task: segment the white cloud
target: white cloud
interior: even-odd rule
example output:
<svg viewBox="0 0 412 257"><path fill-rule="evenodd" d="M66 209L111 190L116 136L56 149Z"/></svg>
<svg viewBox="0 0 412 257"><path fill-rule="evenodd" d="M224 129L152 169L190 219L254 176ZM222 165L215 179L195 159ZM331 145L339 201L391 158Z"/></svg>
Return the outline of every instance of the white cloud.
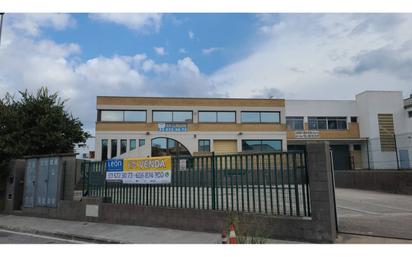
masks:
<svg viewBox="0 0 412 257"><path fill-rule="evenodd" d="M412 15L408 14L283 14L279 15L260 17L261 28L257 31L262 39L252 47L253 51L247 56L222 68L209 77L218 88L225 92L233 92L230 96L239 97L248 97L252 95L263 95L273 87L287 98L330 99L353 99L356 94L364 90L402 90L405 96L411 92L412 86L412 78L407 71L412 63L412 51L407 47L412 41Z"/></svg>
<svg viewBox="0 0 412 257"><path fill-rule="evenodd" d="M153 48L156 53L157 54L161 56L165 55L166 53L164 47L153 47Z"/></svg>
<svg viewBox="0 0 412 257"><path fill-rule="evenodd" d="M26 34L32 36L37 36L43 27L50 27L57 30L62 30L75 25L75 20L68 14L5 14L4 17L4 26L10 25L15 30Z"/></svg>
<svg viewBox="0 0 412 257"><path fill-rule="evenodd" d="M212 48L208 48L202 49L202 53L205 55L209 55L216 52L221 51L224 49L221 47L210 47Z"/></svg>
<svg viewBox="0 0 412 257"><path fill-rule="evenodd" d="M184 54L188 53L187 52L185 48L180 48L179 51L179 53Z"/></svg>
<svg viewBox="0 0 412 257"><path fill-rule="evenodd" d="M94 14L90 14L89 17L93 20L108 22L113 22L113 23L125 26L130 29L140 32L149 32L153 31L158 32L160 28L162 19L162 14L146 14L116 13L98 13Z"/></svg>
<svg viewBox="0 0 412 257"><path fill-rule="evenodd" d="M194 39L195 34L191 31L188 31L188 35L190 39Z"/></svg>
<svg viewBox="0 0 412 257"><path fill-rule="evenodd" d="M85 128L93 130L95 119L95 100L97 95L151 96L217 96L216 88L206 75L202 74L191 58L185 57L173 63L158 63L143 54L139 54L127 56L99 56L82 61L79 57L80 46L72 43L64 44L38 37L34 37L19 33L19 29L12 26L5 26L4 37L9 44L2 44L0 50L0 98L7 92L14 94L19 90L27 89L33 92L42 86L46 86L53 92L58 92L63 99L68 99L67 108L85 124Z"/></svg>

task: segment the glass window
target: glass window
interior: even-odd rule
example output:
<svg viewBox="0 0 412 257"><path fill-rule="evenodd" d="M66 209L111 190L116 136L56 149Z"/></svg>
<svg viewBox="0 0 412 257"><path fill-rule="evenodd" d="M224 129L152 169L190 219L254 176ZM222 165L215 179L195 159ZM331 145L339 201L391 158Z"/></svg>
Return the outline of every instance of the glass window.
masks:
<svg viewBox="0 0 412 257"><path fill-rule="evenodd" d="M137 149L136 148L136 139L130 139L129 143L129 147L130 151Z"/></svg>
<svg viewBox="0 0 412 257"><path fill-rule="evenodd" d="M173 120L173 115L171 111L153 111L153 122L172 122Z"/></svg>
<svg viewBox="0 0 412 257"><path fill-rule="evenodd" d="M120 154L122 154L126 152L127 150L127 140L125 139L121 139L120 142Z"/></svg>
<svg viewBox="0 0 412 257"><path fill-rule="evenodd" d="M146 145L145 144L145 139L139 139L139 147Z"/></svg>
<svg viewBox="0 0 412 257"><path fill-rule="evenodd" d="M327 128L327 121L326 117L318 117L317 119L318 129L322 130L326 130Z"/></svg>
<svg viewBox="0 0 412 257"><path fill-rule="evenodd" d="M123 121L123 111L101 111L101 121Z"/></svg>
<svg viewBox="0 0 412 257"><path fill-rule="evenodd" d="M290 130L303 130L304 128L304 121L303 117L286 117L286 121L287 129Z"/></svg>
<svg viewBox="0 0 412 257"><path fill-rule="evenodd" d="M278 112L261 112L260 114L261 118L261 122L264 123L279 123L280 121L280 113Z"/></svg>
<svg viewBox="0 0 412 257"><path fill-rule="evenodd" d="M258 112L242 112L241 115L241 121L245 123L259 123L260 121L260 113Z"/></svg>
<svg viewBox="0 0 412 257"><path fill-rule="evenodd" d="M318 129L317 118L315 117L308 117L308 124L309 130L314 130Z"/></svg>
<svg viewBox="0 0 412 257"><path fill-rule="evenodd" d="M144 122L146 121L146 111L124 111L124 121Z"/></svg>
<svg viewBox="0 0 412 257"><path fill-rule="evenodd" d="M408 117L411 118L412 118L412 111L408 111Z"/></svg>
<svg viewBox="0 0 412 257"><path fill-rule="evenodd" d="M198 143L198 151L201 152L210 152L210 140L199 140Z"/></svg>
<svg viewBox="0 0 412 257"><path fill-rule="evenodd" d="M356 116L352 116L351 119L352 124L353 123L357 123L357 117Z"/></svg>
<svg viewBox="0 0 412 257"><path fill-rule="evenodd" d="M282 149L282 140L242 140L242 151L247 152L266 152L281 151Z"/></svg>
<svg viewBox="0 0 412 257"><path fill-rule="evenodd" d="M236 113L234 112L217 112L217 122L235 122L236 120Z"/></svg>
<svg viewBox="0 0 412 257"><path fill-rule="evenodd" d="M242 140L242 151L248 152L249 151L257 152L261 151L261 142L258 140Z"/></svg>
<svg viewBox="0 0 412 257"><path fill-rule="evenodd" d="M101 159L102 161L107 160L108 148L108 141L107 139L103 139L102 141L101 139Z"/></svg>
<svg viewBox="0 0 412 257"><path fill-rule="evenodd" d="M173 112L173 122L192 122L192 112L190 111L177 111Z"/></svg>
<svg viewBox="0 0 412 257"><path fill-rule="evenodd" d="M116 139L112 139L111 142L111 158L113 158L117 156L117 141Z"/></svg>
<svg viewBox="0 0 412 257"><path fill-rule="evenodd" d="M347 125L346 118L337 118L337 129L343 129L341 130L347 129Z"/></svg>
<svg viewBox="0 0 412 257"><path fill-rule="evenodd" d="M199 117L199 122L211 122L215 123L217 120L217 116L216 112L203 111L199 111L198 115L199 113L198 119Z"/></svg>
<svg viewBox="0 0 412 257"><path fill-rule="evenodd" d="M328 119L328 129L337 129L337 120L335 119Z"/></svg>
<svg viewBox="0 0 412 257"><path fill-rule="evenodd" d="M154 138L156 139L152 139L152 157L159 156L168 156L168 155L184 157L187 156L187 157L191 156L189 151L180 143L174 140L175 139L165 138Z"/></svg>
<svg viewBox="0 0 412 257"><path fill-rule="evenodd" d="M262 140L262 151L281 151L282 149L282 141L280 140Z"/></svg>

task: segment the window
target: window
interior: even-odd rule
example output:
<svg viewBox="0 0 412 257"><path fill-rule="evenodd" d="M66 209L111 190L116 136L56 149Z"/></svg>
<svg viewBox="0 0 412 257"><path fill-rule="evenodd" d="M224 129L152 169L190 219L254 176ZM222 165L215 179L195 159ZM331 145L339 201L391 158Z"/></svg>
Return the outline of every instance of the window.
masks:
<svg viewBox="0 0 412 257"><path fill-rule="evenodd" d="M116 139L112 139L111 142L111 158L113 158L117 156L117 141Z"/></svg>
<svg viewBox="0 0 412 257"><path fill-rule="evenodd" d="M308 125L310 130L327 130L325 129L334 130L343 130L347 129L347 126L346 117L308 117Z"/></svg>
<svg viewBox="0 0 412 257"><path fill-rule="evenodd" d="M121 139L120 142L120 154L122 154L126 152L127 150L127 140L125 139Z"/></svg>
<svg viewBox="0 0 412 257"><path fill-rule="evenodd" d="M123 111L101 111L101 121L123 121Z"/></svg>
<svg viewBox="0 0 412 257"><path fill-rule="evenodd" d="M124 111L124 121L139 122L145 122L146 120L146 111Z"/></svg>
<svg viewBox="0 0 412 257"><path fill-rule="evenodd" d="M355 144L354 146L354 150L359 151L361 150L361 145L359 144Z"/></svg>
<svg viewBox="0 0 412 257"><path fill-rule="evenodd" d="M154 138L156 139L152 139L152 157L161 156L167 156L171 155L172 156L189 157L191 156L190 152L183 145L177 141L173 139L167 138Z"/></svg>
<svg viewBox="0 0 412 257"><path fill-rule="evenodd" d="M286 117L286 121L287 129L290 130L303 130L304 128L304 118L302 117Z"/></svg>
<svg viewBox="0 0 412 257"><path fill-rule="evenodd" d="M199 122L204 122L217 123L215 122L222 123L232 123L236 122L236 112L232 111L199 111Z"/></svg>
<svg viewBox="0 0 412 257"><path fill-rule="evenodd" d="M142 111L126 110L128 111L120 110L101 110L97 120L101 121L124 122L124 121L129 122L145 122L146 120L146 111Z"/></svg>
<svg viewBox="0 0 412 257"><path fill-rule="evenodd" d="M146 145L145 144L145 139L139 139L139 147Z"/></svg>
<svg viewBox="0 0 412 257"><path fill-rule="evenodd" d="M242 151L245 152L264 152L281 151L282 149L282 140L242 140Z"/></svg>
<svg viewBox="0 0 412 257"><path fill-rule="evenodd" d="M201 152L210 152L210 140L199 140L198 143L198 151Z"/></svg>
<svg viewBox="0 0 412 257"><path fill-rule="evenodd" d="M357 117L355 116L353 116L349 119L351 119L351 123L357 123Z"/></svg>
<svg viewBox="0 0 412 257"><path fill-rule="evenodd" d="M412 118L412 111L408 111L408 117L411 118Z"/></svg>
<svg viewBox="0 0 412 257"><path fill-rule="evenodd" d="M192 112L190 111L153 111L153 122L192 122Z"/></svg>
<svg viewBox="0 0 412 257"><path fill-rule="evenodd" d="M241 117L242 123L280 123L280 112L254 112L244 111L241 113Z"/></svg>
<svg viewBox="0 0 412 257"><path fill-rule="evenodd" d="M130 139L129 144L129 150L131 151L136 149L136 139Z"/></svg>
<svg viewBox="0 0 412 257"><path fill-rule="evenodd" d="M106 139L102 139L101 142L101 148L102 146L101 155L101 160L103 161L107 160L108 148L108 140Z"/></svg>

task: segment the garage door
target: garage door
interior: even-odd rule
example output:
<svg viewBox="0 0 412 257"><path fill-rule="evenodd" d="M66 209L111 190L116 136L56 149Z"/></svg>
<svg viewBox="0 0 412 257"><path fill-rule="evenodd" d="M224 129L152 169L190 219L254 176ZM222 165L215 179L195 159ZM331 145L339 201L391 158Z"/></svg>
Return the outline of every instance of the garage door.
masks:
<svg viewBox="0 0 412 257"><path fill-rule="evenodd" d="M214 145L214 152L217 153L233 153L237 152L237 141L235 140L215 140L213 141Z"/></svg>

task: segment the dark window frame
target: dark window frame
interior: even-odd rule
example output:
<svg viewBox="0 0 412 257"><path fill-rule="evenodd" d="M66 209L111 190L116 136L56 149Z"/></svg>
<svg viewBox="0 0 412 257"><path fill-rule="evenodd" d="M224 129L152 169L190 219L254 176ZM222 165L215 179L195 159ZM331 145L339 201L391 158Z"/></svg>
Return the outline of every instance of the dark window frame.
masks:
<svg viewBox="0 0 412 257"><path fill-rule="evenodd" d="M108 159L108 154L109 144L109 140L107 139L101 139L101 160L104 161ZM103 144L104 146L103 142L105 141L106 142L106 146L105 144L106 150L105 149L106 154L104 156L103 154Z"/></svg>
<svg viewBox="0 0 412 257"><path fill-rule="evenodd" d="M111 151L110 155L110 159L114 158L118 156L117 149L118 140L116 139L111 139L110 142L110 147ZM116 148L115 146L116 152L115 150L116 154L117 155L113 155L113 142L115 142Z"/></svg>
<svg viewBox="0 0 412 257"><path fill-rule="evenodd" d="M408 111L408 118L412 118L412 111Z"/></svg>
<svg viewBox="0 0 412 257"><path fill-rule="evenodd" d="M287 116L286 119L286 126L288 130L300 130L304 130L304 116ZM294 121L298 119L300 120L301 118L302 124L302 128L295 128L294 126L290 129L288 127L288 118L290 119L294 119ZM292 123L293 125L296 123Z"/></svg>
<svg viewBox="0 0 412 257"><path fill-rule="evenodd" d="M308 129L311 130L331 130L335 131L338 130L343 131L348 130L348 124L347 117L345 116L308 116ZM316 119L316 128L312 128L311 125L311 121L312 119ZM341 121L341 123L344 119L345 124L345 128L339 128L339 121ZM319 121L325 122L326 127L324 128L319 128ZM336 128L330 128L329 122L331 125L334 120L336 124Z"/></svg>
<svg viewBox="0 0 412 257"><path fill-rule="evenodd" d="M152 122L155 123L187 123L185 124L193 123L193 110L153 110L151 111L152 115ZM172 121L155 121L154 118L154 113L157 112L171 112L172 114ZM191 120L190 122L184 121L174 121L174 112L190 112L191 114Z"/></svg>
<svg viewBox="0 0 412 257"><path fill-rule="evenodd" d="M237 122L236 111L228 111L210 110L199 110L198 113L198 123L202 123L207 124L207 123L212 124L220 123L229 124L236 124ZM207 121L200 121L200 114L201 112L206 113L215 113L215 122ZM234 113L234 121L219 121L218 118L218 113Z"/></svg>
<svg viewBox="0 0 412 257"><path fill-rule="evenodd" d="M120 155L126 153L127 151L127 139L120 139ZM124 153L123 150L123 146L122 142L123 144L125 141L124 149Z"/></svg>
<svg viewBox="0 0 412 257"><path fill-rule="evenodd" d="M198 142L198 152L211 152L210 149L211 151L211 146L210 141L212 140L208 139L199 139ZM203 142L208 142L208 144L209 150L207 151L202 151L200 150L201 146L200 144L201 140Z"/></svg>
<svg viewBox="0 0 412 257"><path fill-rule="evenodd" d="M260 147L262 146L262 142L265 141L276 141L280 142L280 145L281 149L279 150L275 150L275 152L282 152L283 150L283 140L281 139L242 139L241 142L242 148L242 152L253 152L251 153L257 152L255 151L245 151L243 148L244 141L259 141L260 143ZM267 152L269 151L256 151L258 152Z"/></svg>
<svg viewBox="0 0 412 257"><path fill-rule="evenodd" d="M129 139L129 151L133 151L133 150L137 149L137 140L135 139ZM134 141L135 148L132 149L132 143L130 142Z"/></svg>
<svg viewBox="0 0 412 257"><path fill-rule="evenodd" d="M241 111L240 115L241 123L250 124L280 124L281 122L281 112L279 111ZM242 119L242 113L259 113L259 122L244 122ZM277 113L279 118L279 121L277 122L268 122L262 121L261 113Z"/></svg>
<svg viewBox="0 0 412 257"><path fill-rule="evenodd" d="M147 123L147 110L143 110L139 109L140 110L130 109L123 109L119 110L113 109L99 109L98 112L98 122L111 123ZM101 116L102 111L117 111L122 112L122 121L102 121L101 118L102 114ZM145 120L143 121L125 121L125 111L135 111L144 112L145 114Z"/></svg>

